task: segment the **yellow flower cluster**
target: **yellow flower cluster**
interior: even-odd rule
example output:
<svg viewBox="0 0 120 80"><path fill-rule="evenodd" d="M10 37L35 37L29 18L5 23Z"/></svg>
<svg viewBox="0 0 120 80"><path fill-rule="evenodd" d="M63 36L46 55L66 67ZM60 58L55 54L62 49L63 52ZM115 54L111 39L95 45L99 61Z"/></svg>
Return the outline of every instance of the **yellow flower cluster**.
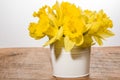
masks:
<svg viewBox="0 0 120 80"><path fill-rule="evenodd" d="M49 38L49 42L48 40L44 45L45 46L52 44L57 41L63 39L64 39L64 47L66 51L70 51L74 46L78 46L83 47L83 48L92 46L96 41L99 45L102 45L102 40L104 40L106 38L115 35L108 29L111 28L112 28L113 24L112 25L112 21L101 9L99 12L87 10L83 10L79 7L75 7L77 6L68 2L62 2L61 4L57 2L52 7L48 6L47 5L41 8L40 8L38 12L34 12L33 16L39 18L38 22L31 22L28 29L29 29L30 36L36 39L40 39L46 36L50 37Z"/></svg>

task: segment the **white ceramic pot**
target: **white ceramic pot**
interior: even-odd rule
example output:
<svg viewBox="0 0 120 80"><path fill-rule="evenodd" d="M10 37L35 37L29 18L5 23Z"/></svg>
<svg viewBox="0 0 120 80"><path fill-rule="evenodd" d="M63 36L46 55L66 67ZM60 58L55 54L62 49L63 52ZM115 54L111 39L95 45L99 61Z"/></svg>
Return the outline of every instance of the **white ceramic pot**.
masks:
<svg viewBox="0 0 120 80"><path fill-rule="evenodd" d="M90 48L81 49L80 47L74 47L71 51L67 52L65 51L62 44L54 44L56 45L51 45L51 57L53 72L53 76L57 77L68 78L72 78L83 77L89 75L90 58Z"/></svg>

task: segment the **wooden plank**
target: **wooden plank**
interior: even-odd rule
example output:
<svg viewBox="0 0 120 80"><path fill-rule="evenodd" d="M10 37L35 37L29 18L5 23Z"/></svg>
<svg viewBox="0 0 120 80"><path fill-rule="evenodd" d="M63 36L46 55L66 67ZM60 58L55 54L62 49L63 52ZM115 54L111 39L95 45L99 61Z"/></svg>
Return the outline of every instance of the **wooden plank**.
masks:
<svg viewBox="0 0 120 80"><path fill-rule="evenodd" d="M27 80L28 78L28 80L41 79L47 79L51 78L51 67L49 61L50 58L49 58L48 54L50 54L49 50L44 48L14 48L10 49L1 49L0 52L1 57L0 58L0 80L7 79L23 79Z"/></svg>
<svg viewBox="0 0 120 80"><path fill-rule="evenodd" d="M95 47L91 49L91 61L90 72L90 76L88 77L83 78L69 79L65 79L52 77L52 69L50 61L50 50L47 48L1 48L0 51L0 80L115 80L120 80L120 47Z"/></svg>

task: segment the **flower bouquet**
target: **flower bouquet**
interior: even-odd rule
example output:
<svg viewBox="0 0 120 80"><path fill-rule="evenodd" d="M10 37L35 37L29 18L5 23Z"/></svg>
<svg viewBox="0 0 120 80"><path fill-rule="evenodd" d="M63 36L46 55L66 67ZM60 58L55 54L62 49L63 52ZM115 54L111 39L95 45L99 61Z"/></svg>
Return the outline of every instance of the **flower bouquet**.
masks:
<svg viewBox="0 0 120 80"><path fill-rule="evenodd" d="M46 5L41 8L40 8L38 12L34 12L33 16L38 18L38 22L31 22L28 29L29 29L29 33L31 37L36 39L37 40L42 38L46 36L50 39L43 45L45 46L54 44L58 44L56 45L59 46L59 44L63 44L62 47L64 50L63 52L65 53L70 52L72 51L74 47L85 48L83 49L88 48L97 43L100 45L102 45L104 39L110 37L114 35L112 31L109 29L113 27L112 21L103 10L97 11L99 12L95 11L87 10L83 10L79 7L78 7L74 4L72 4L68 2L64 2L60 3L56 2L52 7ZM63 71L60 67L56 69L58 70L58 69L62 70L58 72L58 74L57 73L54 75L57 75L60 73L64 74L61 71ZM72 70L75 70L75 66L74 69ZM53 65L55 62L54 60L54 62ZM55 67L57 66L56 64ZM73 73L69 74L70 75ZM59 51L58 49L57 51ZM67 69L66 67L65 69ZM77 69L76 71L78 71ZM81 49L80 50L81 52Z"/></svg>

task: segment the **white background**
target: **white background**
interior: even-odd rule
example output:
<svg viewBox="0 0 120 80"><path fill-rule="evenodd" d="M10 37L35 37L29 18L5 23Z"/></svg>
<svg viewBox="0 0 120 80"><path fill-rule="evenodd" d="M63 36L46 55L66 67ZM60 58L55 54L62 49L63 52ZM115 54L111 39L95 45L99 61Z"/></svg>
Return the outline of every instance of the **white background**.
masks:
<svg viewBox="0 0 120 80"><path fill-rule="evenodd" d="M57 1L55 0L0 0L0 48L9 47L41 47L46 40L47 42L47 38L44 38L40 40L35 40L30 37L29 36L28 30L28 26L31 21L36 21L36 19L32 17L32 15L34 11L38 11L39 8L46 4L48 5L52 5ZM120 46L120 10L118 6L120 6L120 0L63 0L64 1L68 1L75 4L80 6L83 9L88 9L100 11L98 10L103 9L110 17L113 21L114 26L112 30L115 34L115 36L110 38L105 41L103 46ZM57 0L60 2L63 1L61 0ZM97 46L96 44L95 46Z"/></svg>

